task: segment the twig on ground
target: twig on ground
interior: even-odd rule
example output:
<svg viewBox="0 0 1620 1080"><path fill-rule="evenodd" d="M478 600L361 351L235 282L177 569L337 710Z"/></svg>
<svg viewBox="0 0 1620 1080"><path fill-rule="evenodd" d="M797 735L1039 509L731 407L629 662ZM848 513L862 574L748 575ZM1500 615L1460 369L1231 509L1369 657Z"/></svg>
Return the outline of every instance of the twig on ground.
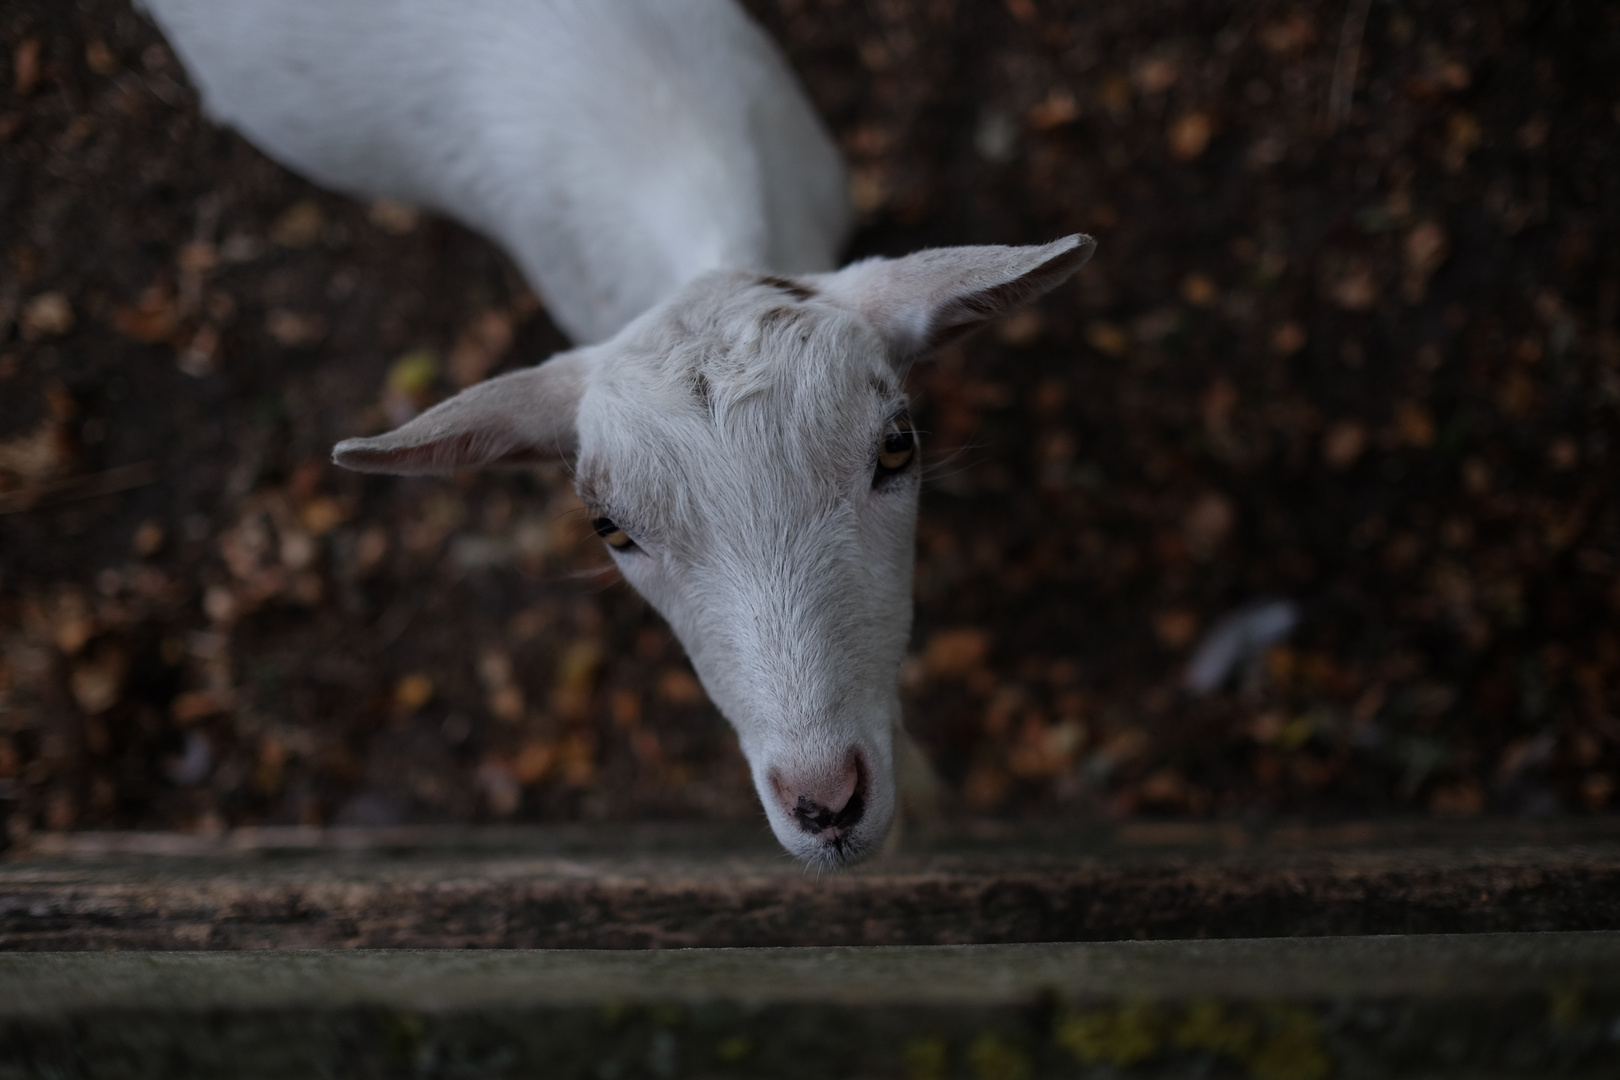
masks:
<svg viewBox="0 0 1620 1080"><path fill-rule="evenodd" d="M157 480L158 470L156 462L149 461L119 467L86 476L68 478L52 483L0 494L0 515L28 512L41 506L92 499L147 485Z"/></svg>
<svg viewBox="0 0 1620 1080"><path fill-rule="evenodd" d="M1371 0L1349 0L1344 18L1328 101L1327 124L1329 131L1337 131L1348 121L1353 101L1356 75L1359 67L1359 55L1370 8Z"/></svg>

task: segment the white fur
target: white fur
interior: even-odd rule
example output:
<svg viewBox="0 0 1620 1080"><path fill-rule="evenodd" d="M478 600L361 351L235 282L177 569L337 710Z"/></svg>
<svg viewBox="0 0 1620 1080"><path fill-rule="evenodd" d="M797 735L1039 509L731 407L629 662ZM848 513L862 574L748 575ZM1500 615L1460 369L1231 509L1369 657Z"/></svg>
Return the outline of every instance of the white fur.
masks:
<svg viewBox="0 0 1620 1080"><path fill-rule="evenodd" d="M578 342L602 341L680 285L712 269L743 265L806 273L832 269L849 222L843 171L835 149L774 46L731 0L143 0L202 92L205 109L282 163L325 185L367 197L387 196L439 210L490 236L511 252L561 328Z"/></svg>
<svg viewBox="0 0 1620 1080"><path fill-rule="evenodd" d="M947 248L825 272L844 228L840 165L774 50L728 0L148 0L216 112L291 165L346 190L411 197L483 228L515 253L565 326L593 344L469 389L388 434L339 443L335 461L365 471L424 474L574 456L581 497L635 542L613 555L623 574L671 623L711 697L737 731L772 828L789 852L814 865L841 865L879 849L895 817L899 668L910 630L913 535L921 473L916 459L894 473L879 470L878 451L905 406L904 369L935 346L1056 287L1091 256L1092 240L1076 236L1038 247ZM835 811L859 796L860 815L816 832L795 819L800 797Z"/></svg>

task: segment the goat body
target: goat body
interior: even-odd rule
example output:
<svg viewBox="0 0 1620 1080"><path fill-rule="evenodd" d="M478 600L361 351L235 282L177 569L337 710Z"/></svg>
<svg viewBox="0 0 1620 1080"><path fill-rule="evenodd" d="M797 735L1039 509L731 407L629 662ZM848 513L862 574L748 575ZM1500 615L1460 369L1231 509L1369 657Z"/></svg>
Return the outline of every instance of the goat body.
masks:
<svg viewBox="0 0 1620 1080"><path fill-rule="evenodd" d="M579 491L624 576L672 624L710 696L737 731L773 831L790 852L813 865L843 865L879 848L895 816L900 724L898 672L910 631L912 560L920 471L903 385L906 367L940 344L1051 290L1090 258L1091 238L1075 235L1040 247L952 247L831 269L848 220L839 158L772 45L730 0L145 0L203 91L206 106L281 161L319 181L357 194L394 196L436 208L486 232L513 253L562 326L585 346L465 390L388 434L339 443L334 460L349 468L406 475L574 458Z"/></svg>
<svg viewBox="0 0 1620 1080"><path fill-rule="evenodd" d="M828 136L768 37L729 0L143 0L199 86L207 113L240 131L277 161L326 186L367 197L387 196L439 210L499 241L518 262L561 328L578 342L602 341L682 284L709 270L745 265L798 273L831 269L849 222L842 165Z"/></svg>

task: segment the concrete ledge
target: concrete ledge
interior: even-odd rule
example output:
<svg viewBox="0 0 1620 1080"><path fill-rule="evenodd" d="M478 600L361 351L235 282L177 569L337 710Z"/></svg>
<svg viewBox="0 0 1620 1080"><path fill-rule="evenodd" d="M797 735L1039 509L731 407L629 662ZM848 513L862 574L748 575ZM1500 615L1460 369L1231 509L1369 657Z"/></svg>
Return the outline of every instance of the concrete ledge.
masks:
<svg viewBox="0 0 1620 1080"><path fill-rule="evenodd" d="M1031 1005L1051 996L1065 1001L1310 1000L1406 997L1467 1000L1483 996L1538 995L1562 985L1601 995L1620 993L1620 933L1592 932L1003 945L667 950L325 950L242 953L0 954L0 1019L120 1010L172 1011L374 1007L433 1012L533 1007L729 1003L748 1006L795 1004L973 1006Z"/></svg>
<svg viewBox="0 0 1620 1080"><path fill-rule="evenodd" d="M1098 831L964 829L932 838L885 864L816 879L780 854L764 831L720 828L508 830L501 832L293 834L205 839L167 836L64 837L0 868L0 949L521 948L627 948L945 944L1407 933L1620 930L1620 835L1610 821L1535 826L1362 826L1249 833L1227 827L1175 826Z"/></svg>
<svg viewBox="0 0 1620 1080"><path fill-rule="evenodd" d="M1094 1076L1252 1076L1275 1080L1371 1077L1612 1076L1620 1072L1620 933L1586 933L928 947L626 951L12 954L0 956L0 1076L545 1076L549 1078L752 1076L1013 1080Z"/></svg>

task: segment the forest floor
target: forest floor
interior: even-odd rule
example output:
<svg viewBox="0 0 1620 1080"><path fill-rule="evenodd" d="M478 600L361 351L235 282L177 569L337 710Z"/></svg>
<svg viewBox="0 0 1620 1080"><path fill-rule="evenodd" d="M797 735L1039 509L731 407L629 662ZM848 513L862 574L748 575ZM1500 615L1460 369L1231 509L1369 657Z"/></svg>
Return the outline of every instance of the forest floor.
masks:
<svg viewBox="0 0 1620 1080"><path fill-rule="evenodd" d="M1216 3L1205 0L748 0L801 76L847 158L860 222L852 257L942 244L1039 242L1081 230L1100 240L1093 264L1033 311L951 349L911 378L930 474L920 510L914 642L901 676L909 722L965 814L1247 817L1599 812L1616 802L1620 739L1620 7L1575 1ZM336 440L374 431L492 373L536 362L567 344L501 252L451 222L317 190L206 119L175 56L126 0L12 0L0 14L0 815L13 842L39 829L134 827L210 831L243 824L758 817L741 753L664 624L615 576L561 470L440 480L356 476L328 464ZM1225 615L1265 599L1296 604L1300 626L1210 693L1187 693L1182 673L1199 640Z"/></svg>

